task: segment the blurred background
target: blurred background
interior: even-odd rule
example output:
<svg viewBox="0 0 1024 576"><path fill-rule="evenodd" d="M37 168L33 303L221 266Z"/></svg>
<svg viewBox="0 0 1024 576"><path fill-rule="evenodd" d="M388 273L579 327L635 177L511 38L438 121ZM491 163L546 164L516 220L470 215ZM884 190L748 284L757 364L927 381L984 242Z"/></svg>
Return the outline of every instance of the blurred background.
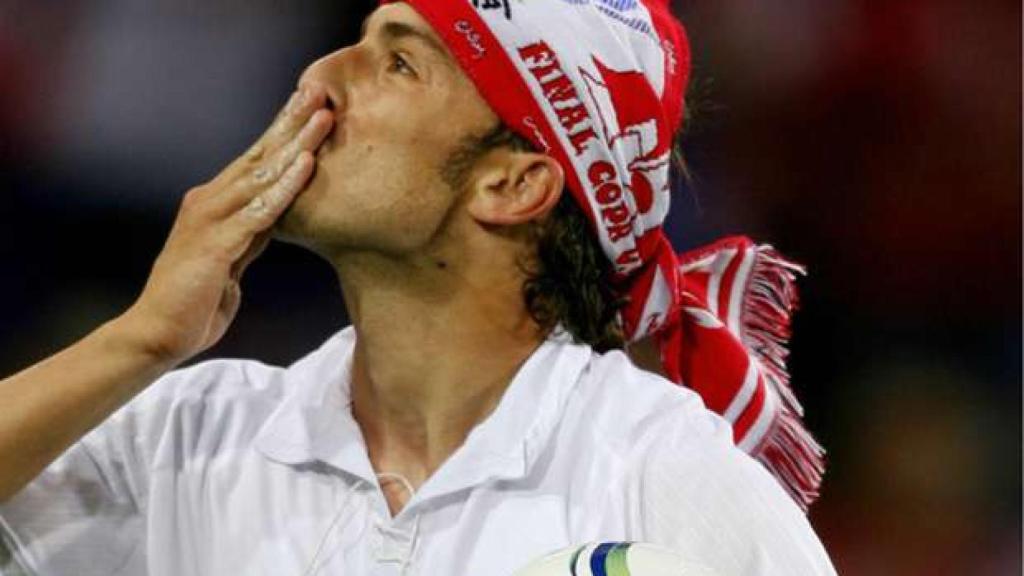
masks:
<svg viewBox="0 0 1024 576"><path fill-rule="evenodd" d="M686 150L696 181L678 194L669 227L679 248L692 247L724 234L747 233L809 266L792 346L791 370L811 428L830 452L823 496L810 515L842 575L1008 575L1021 573L1021 3L1012 1L868 0L690 0L676 3L694 44L696 72ZM10 374L62 348L129 306L141 288L185 190L210 178L263 130L308 62L352 40L374 2L244 0L0 0L0 375ZM244 308L226 339L209 354L287 363L301 356L347 322L333 273L323 262L295 248L275 244L247 275Z"/></svg>

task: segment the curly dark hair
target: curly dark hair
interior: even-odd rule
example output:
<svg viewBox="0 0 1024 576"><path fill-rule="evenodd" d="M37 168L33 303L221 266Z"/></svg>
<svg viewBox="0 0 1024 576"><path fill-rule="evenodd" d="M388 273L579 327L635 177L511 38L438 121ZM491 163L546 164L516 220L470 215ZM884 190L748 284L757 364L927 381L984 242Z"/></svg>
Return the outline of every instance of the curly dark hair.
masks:
<svg viewBox="0 0 1024 576"><path fill-rule="evenodd" d="M627 300L613 289L613 266L604 253L588 219L566 187L557 204L546 218L533 224L533 238L537 247L536 257L520 263L527 276L522 292L527 309L532 317L546 333L561 324L575 341L588 344L599 352L622 348L626 345L618 313ZM530 141L500 123L484 135L466 137L442 168L442 176L449 186L459 190L465 185L469 172L478 160L492 150L506 148L518 151L538 152ZM673 153L674 166L688 180L685 164L677 146Z"/></svg>

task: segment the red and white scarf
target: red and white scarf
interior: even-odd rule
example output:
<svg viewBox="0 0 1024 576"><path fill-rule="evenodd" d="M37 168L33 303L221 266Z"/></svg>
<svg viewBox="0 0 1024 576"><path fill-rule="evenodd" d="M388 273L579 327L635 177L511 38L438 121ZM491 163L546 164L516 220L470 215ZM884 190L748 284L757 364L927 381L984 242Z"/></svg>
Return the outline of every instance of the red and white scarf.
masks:
<svg viewBox="0 0 1024 576"><path fill-rule="evenodd" d="M661 228L669 209L669 173L673 136L682 124L684 93L690 71L690 51L684 27L670 14L668 0L406 0L438 33L483 96L504 123L558 160L566 170L567 185L589 219L606 255L614 263L617 289L629 298L620 318L630 342L653 335L660 345L662 362L670 378L699 392L707 405L733 424L735 444L762 461L804 509L817 497L823 469L823 450L802 427L800 406L790 390L785 365L791 313L797 302L794 280L801 268L783 259L768 246L757 246L744 237L729 238L702 249L677 255Z"/></svg>

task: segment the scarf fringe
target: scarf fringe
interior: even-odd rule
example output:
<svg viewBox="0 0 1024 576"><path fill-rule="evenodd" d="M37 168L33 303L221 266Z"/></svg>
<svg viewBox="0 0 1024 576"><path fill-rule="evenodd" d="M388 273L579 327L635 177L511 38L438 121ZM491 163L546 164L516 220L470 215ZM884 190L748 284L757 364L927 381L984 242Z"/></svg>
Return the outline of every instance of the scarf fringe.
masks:
<svg viewBox="0 0 1024 576"><path fill-rule="evenodd" d="M806 268L784 258L771 245L760 245L755 248L756 255L741 316L741 340L759 366L770 391L782 401L773 424L759 446L753 451L753 455L767 467L805 511L817 499L824 470L824 450L805 428L801 420L803 409L791 387L786 362L789 353L788 342L791 335L791 316L800 303L795 283L798 275L806 275Z"/></svg>
<svg viewBox="0 0 1024 576"><path fill-rule="evenodd" d="M776 421L760 446L755 450L754 455L779 481L805 513L820 495L819 489L824 472L824 450L790 411L784 408L777 417Z"/></svg>

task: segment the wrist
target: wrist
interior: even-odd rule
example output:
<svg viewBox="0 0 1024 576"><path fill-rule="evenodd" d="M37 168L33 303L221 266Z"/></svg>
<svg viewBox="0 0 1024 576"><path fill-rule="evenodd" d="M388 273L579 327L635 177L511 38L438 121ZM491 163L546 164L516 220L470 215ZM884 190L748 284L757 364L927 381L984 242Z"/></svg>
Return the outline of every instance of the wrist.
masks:
<svg viewBox="0 0 1024 576"><path fill-rule="evenodd" d="M169 331L160 327L160 323L149 318L145 314L133 307L118 317L103 325L98 331L107 345L134 358L156 373L162 373L172 369L187 359L186 355L180 353L167 335Z"/></svg>

